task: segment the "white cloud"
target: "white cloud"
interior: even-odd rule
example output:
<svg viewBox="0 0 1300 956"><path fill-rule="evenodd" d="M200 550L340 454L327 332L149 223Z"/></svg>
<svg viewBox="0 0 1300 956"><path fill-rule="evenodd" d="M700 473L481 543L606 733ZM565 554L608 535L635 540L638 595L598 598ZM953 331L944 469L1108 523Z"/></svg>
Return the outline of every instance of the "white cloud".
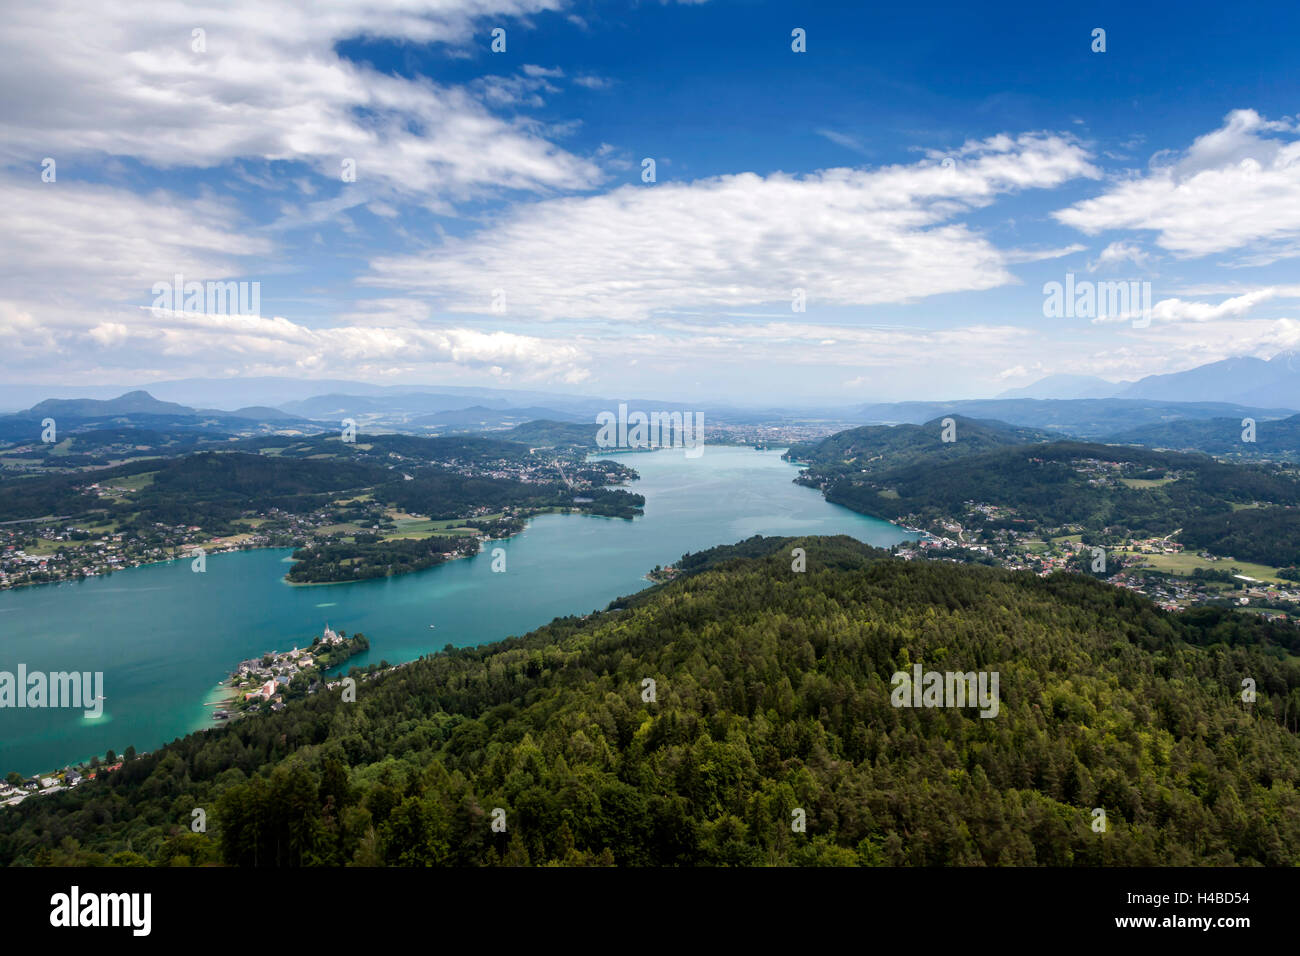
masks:
<svg viewBox="0 0 1300 956"><path fill-rule="evenodd" d="M1262 245L1267 251L1256 263L1300 252L1300 142L1290 124L1266 121L1254 110L1238 110L1228 114L1223 127L1197 139L1182 157L1159 156L1157 165L1145 176L1117 183L1101 195L1053 213L1057 220L1092 235L1111 229L1154 230L1156 244L1178 257L1194 257Z"/></svg>
<svg viewBox="0 0 1300 956"><path fill-rule="evenodd" d="M4 287L8 295L52 302L74 300L88 308L101 301L133 301L140 304L152 301L150 290L155 282L169 281L178 272L193 280L208 281L246 273L249 257L267 257L273 249L267 239L244 232L239 214L226 203L206 199L188 200L160 190L144 195L110 187L63 180L44 184L34 176L26 180L0 179L0 190L5 198L5 229L0 244L6 267Z"/></svg>
<svg viewBox="0 0 1300 956"><path fill-rule="evenodd" d="M1110 243L1102 250L1097 259L1088 263L1088 268L1090 272L1117 266L1125 262L1131 262L1140 268L1145 267L1150 258L1136 243L1123 240Z"/></svg>
<svg viewBox="0 0 1300 956"><path fill-rule="evenodd" d="M1004 251L1004 260L1009 264L1019 264L1042 261L1065 257L1086 250L1086 246L1075 243L1064 247L1044 249L1012 249Z"/></svg>
<svg viewBox="0 0 1300 956"><path fill-rule="evenodd" d="M1149 318L1152 322L1165 324L1213 322L1247 315L1259 304L1278 299L1300 299L1300 285L1283 285L1258 288L1229 297L1216 304L1186 300L1175 297L1160 300L1151 306ZM1094 324L1126 324L1136 317L1136 313L1128 313L1092 319Z"/></svg>
<svg viewBox="0 0 1300 956"><path fill-rule="evenodd" d="M830 129L818 129L814 132L835 144L858 153L869 155L871 151L864 146L853 136Z"/></svg>
<svg viewBox="0 0 1300 956"><path fill-rule="evenodd" d="M155 167L212 167L241 157L302 161L338 182L343 158L357 160L358 182L380 183L397 192L459 196L496 188L547 190L589 187L600 178L598 168L539 137L526 122L496 118L466 89L384 74L341 58L334 50L339 41L360 36L389 38L415 44L487 44L485 17L493 23L560 7L562 0L327 0L305 5L287 0L228 0L220 4L81 3L71 0L8 8L0 43L0 136L6 161L36 167L46 154L59 159L96 153L134 157ZM205 52L194 52L193 29L204 29Z"/></svg>
<svg viewBox="0 0 1300 956"><path fill-rule="evenodd" d="M343 311L336 315L338 322L359 326L417 327L430 318L431 310L427 302L418 299L400 298L379 298L361 300L355 303L352 309Z"/></svg>
<svg viewBox="0 0 1300 956"><path fill-rule="evenodd" d="M490 312L494 289L504 290L511 317L641 319L659 310L790 302L793 288L806 288L810 306L906 302L941 293L992 288L1013 281L1002 253L980 234L954 218L1017 189L1053 187L1073 177L1097 175L1082 147L1057 136L1027 135L1014 139L1004 136L964 147L962 161L952 170L931 162L871 169L832 169L805 176L740 174L695 181L624 187L600 196L549 200L521 207L499 224L467 238L449 240L430 254L375 258L367 283L435 296L446 311Z"/></svg>

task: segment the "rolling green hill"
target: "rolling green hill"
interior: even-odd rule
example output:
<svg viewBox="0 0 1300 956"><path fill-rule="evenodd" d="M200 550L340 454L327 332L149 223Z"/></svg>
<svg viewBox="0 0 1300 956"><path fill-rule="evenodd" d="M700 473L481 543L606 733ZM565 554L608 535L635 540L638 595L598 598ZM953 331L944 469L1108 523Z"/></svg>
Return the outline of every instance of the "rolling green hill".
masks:
<svg viewBox="0 0 1300 956"><path fill-rule="evenodd" d="M1197 451L1225 458L1266 459L1281 461L1300 461L1300 415L1282 419L1256 422L1254 442L1243 441L1242 418L1185 419L1146 425L1110 436L1107 441L1120 444L1132 444L1183 451Z"/></svg>
<svg viewBox="0 0 1300 956"><path fill-rule="evenodd" d="M793 444L782 457L811 465L809 475L824 480L848 474L870 474L918 462L945 462L1006 446L1053 440L1055 436L1033 429L1008 425L1003 422L952 416L954 441L943 441L945 419L937 418L922 425L909 424L865 426L842 431L816 442Z"/></svg>
<svg viewBox="0 0 1300 956"><path fill-rule="evenodd" d="M788 455L811 463L796 481L822 490L828 500L871 516L893 521L908 518L921 523L958 518L969 528L1010 528L1024 532L1044 532L1068 527L1101 535L1143 537L1169 535L1182 529L1180 543L1268 565L1296 564L1295 531L1300 518L1300 483L1286 466L1220 462L1206 455L1156 451L1137 447L1059 441L1022 444L1021 430L995 423L970 423L958 420L956 442L942 443L939 424L846 430L810 447L795 446ZM996 513L977 509L992 505Z"/></svg>
<svg viewBox="0 0 1300 956"><path fill-rule="evenodd" d="M586 423L561 422L549 420L536 420L521 424L503 433L511 440L523 443L530 446L567 448L577 447L594 449L599 428L594 422Z"/></svg>

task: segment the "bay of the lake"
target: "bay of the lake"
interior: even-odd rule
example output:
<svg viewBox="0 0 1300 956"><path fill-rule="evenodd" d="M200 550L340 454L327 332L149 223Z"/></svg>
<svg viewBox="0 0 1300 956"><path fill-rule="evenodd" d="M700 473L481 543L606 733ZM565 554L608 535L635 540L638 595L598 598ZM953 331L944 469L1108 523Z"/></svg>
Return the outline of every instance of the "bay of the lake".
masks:
<svg viewBox="0 0 1300 956"><path fill-rule="evenodd" d="M346 666L382 660L398 664L446 646L472 646L527 632L559 616L602 610L612 599L650 586L643 576L656 565L672 565L683 553L763 535L845 534L883 547L916 537L892 525L826 502L818 492L792 483L798 467L780 459L781 451L712 445L692 460L681 449L615 456L642 475L630 488L646 496L645 516L630 520L555 514L538 516L515 538L490 542L481 554L397 578L297 588L282 580L291 559L284 548L207 556L205 572L193 572L189 559L141 567L98 578L0 592L0 670L103 672L103 715L88 719L80 710L0 708L0 773L48 771L131 745L143 752L212 723L206 700L239 661L262 653L308 646L326 625L368 635L372 649ZM506 572L493 573L491 551L505 549Z"/></svg>

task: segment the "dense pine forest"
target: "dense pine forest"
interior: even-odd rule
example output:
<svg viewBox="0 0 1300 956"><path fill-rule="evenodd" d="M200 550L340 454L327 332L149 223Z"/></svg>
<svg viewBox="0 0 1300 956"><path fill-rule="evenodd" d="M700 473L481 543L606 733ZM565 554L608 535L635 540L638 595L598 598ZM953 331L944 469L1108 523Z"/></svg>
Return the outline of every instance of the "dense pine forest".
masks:
<svg viewBox="0 0 1300 956"><path fill-rule="evenodd" d="M566 617L521 638L433 655L401 668L358 676L355 703L325 691L273 713L181 739L66 793L33 799L0 813L0 861L7 864L454 865L1297 865L1300 861L1300 674L1293 629L1214 609L1169 615L1139 597L1080 575L1038 576L995 569L897 560L848 538L751 539L682 559L683 574L585 619ZM1001 709L991 720L964 708L903 708L890 705L891 675L917 663L935 671L998 671ZM795 547L806 550L806 572L791 569ZM203 809L207 828L193 832L194 810ZM1105 832L1093 829L1096 809L1105 810ZM1242 700L1247 678L1259 696Z"/></svg>

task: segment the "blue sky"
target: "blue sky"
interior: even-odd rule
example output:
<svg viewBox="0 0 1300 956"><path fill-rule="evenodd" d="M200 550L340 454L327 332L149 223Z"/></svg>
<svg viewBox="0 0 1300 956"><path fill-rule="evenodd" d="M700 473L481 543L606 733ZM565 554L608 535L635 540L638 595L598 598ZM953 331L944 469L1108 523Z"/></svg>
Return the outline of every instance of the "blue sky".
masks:
<svg viewBox="0 0 1300 956"><path fill-rule="evenodd" d="M904 5L741 3L565 3L560 0L337 0L313 6L235 0L222 6L122 4L107 12L59 1L13 12L0 46L0 180L10 211L0 292L0 346L11 382L135 384L191 376L272 375L507 387L761 403L983 397L1059 372L1123 379L1300 347L1300 140L1295 93L1297 10L1274 4L1182 4L1136 12L1127 4ZM1044 283L1150 283L1149 308L1046 317ZM180 273L188 280L259 282L259 314L232 315L218 307L157 309L154 287ZM792 29L806 30L806 53L791 50ZM505 52L490 50L494 28L505 29ZM342 181L342 161L355 160L356 181ZM1093 52L1095 27L1105 29L1105 52ZM655 160L655 181L643 181L644 159Z"/></svg>

